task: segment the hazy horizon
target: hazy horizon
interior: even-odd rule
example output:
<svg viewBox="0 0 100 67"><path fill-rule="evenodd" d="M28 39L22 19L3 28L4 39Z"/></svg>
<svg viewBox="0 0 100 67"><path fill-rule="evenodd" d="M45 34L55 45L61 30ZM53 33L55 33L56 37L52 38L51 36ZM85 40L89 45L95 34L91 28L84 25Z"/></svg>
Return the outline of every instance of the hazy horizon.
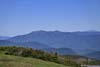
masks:
<svg viewBox="0 0 100 67"><path fill-rule="evenodd" d="M33 32L41 32L39 31L48 32L100 32L100 31L95 30L91 30L81 31L66 31L54 30L35 30L21 34L11 35L6 36L8 35L0 35L2 37L12 37L21 35L25 35Z"/></svg>
<svg viewBox="0 0 100 67"><path fill-rule="evenodd" d="M52 31L58 30L64 32L84 31L89 31L91 30L96 31L100 31L100 0L0 0L0 36L12 36L25 34L30 32L39 30Z"/></svg>

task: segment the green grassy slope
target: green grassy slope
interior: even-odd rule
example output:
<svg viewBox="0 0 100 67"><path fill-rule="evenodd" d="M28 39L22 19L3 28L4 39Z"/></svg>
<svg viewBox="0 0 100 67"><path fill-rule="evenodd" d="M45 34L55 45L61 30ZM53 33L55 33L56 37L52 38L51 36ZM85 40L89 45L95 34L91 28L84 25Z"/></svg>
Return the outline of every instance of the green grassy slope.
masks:
<svg viewBox="0 0 100 67"><path fill-rule="evenodd" d="M4 54L0 52L0 67L68 67L63 65L62 65L51 62L41 60L32 58L21 57L17 56L8 55L4 55Z"/></svg>

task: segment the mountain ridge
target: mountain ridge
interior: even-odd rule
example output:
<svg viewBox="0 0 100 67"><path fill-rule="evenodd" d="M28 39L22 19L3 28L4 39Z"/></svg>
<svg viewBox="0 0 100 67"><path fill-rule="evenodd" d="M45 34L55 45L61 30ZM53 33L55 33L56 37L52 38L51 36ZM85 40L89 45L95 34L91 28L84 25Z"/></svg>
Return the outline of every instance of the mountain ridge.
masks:
<svg viewBox="0 0 100 67"><path fill-rule="evenodd" d="M57 48L61 47L65 47L78 48L74 46L74 45L78 46L77 45L82 48L85 47L83 48L89 47L94 48L95 47L99 49L98 46L98 45L100 42L100 32L67 32L53 31L35 31L30 33L29 33L25 35L16 36L9 39L7 40L21 42L22 41L23 42L27 42L32 41L30 42L34 41L39 42L44 44L49 45L53 47L59 47ZM87 44L92 45L92 47L87 45Z"/></svg>
<svg viewBox="0 0 100 67"><path fill-rule="evenodd" d="M6 40L8 41L16 43L22 46L25 46L25 44L28 48L28 46L32 47L32 46L36 48L39 47L39 48L47 46L47 48L51 48L51 47L54 48L65 48L67 49L62 52L61 50L62 53L68 54L67 50L69 50L66 48L69 48L73 51L68 51L72 53L72 54L76 54L73 52L75 52L82 55L96 51L100 51L100 47L99 49L100 45L99 46L100 42L100 32L96 31L95 32L93 31L89 31L79 32L81 31L75 32L69 32L53 31L45 31L41 30L43 31L33 31L30 33L24 35L20 35L12 37ZM36 42L42 44L40 45L44 44L44 46L39 46L39 44L36 45L31 42ZM24 44L19 44L22 43ZM59 49L58 52L59 54ZM50 47L48 47L49 45ZM36 46L38 47L35 47Z"/></svg>
<svg viewBox="0 0 100 67"><path fill-rule="evenodd" d="M0 40L5 40L11 38L8 36L0 36Z"/></svg>

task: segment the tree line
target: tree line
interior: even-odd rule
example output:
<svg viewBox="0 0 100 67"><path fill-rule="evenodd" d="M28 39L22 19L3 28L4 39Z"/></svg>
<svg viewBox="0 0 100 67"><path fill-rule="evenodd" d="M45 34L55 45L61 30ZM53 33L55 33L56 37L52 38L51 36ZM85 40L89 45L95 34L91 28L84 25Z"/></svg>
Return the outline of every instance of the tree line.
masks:
<svg viewBox="0 0 100 67"><path fill-rule="evenodd" d="M35 58L43 60L57 63L62 64L67 66L76 67L80 67L80 64L78 64L75 62L69 61L59 55L58 54L57 52L53 53L49 53L41 50L29 48L21 47L11 46L7 46L5 47L0 47L0 51L4 51L5 54L10 55L20 56L24 57L28 57Z"/></svg>

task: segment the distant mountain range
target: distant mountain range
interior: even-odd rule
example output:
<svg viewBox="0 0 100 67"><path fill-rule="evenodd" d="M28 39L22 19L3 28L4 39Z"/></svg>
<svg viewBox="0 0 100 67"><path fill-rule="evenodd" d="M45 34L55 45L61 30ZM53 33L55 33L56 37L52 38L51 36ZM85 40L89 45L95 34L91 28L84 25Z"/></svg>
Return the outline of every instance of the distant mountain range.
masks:
<svg viewBox="0 0 100 67"><path fill-rule="evenodd" d="M0 40L0 46L16 46L27 47L37 49L50 48L52 48L47 45L36 42L22 42L24 43L20 42L22 43L17 42L19 43L10 41L4 40Z"/></svg>
<svg viewBox="0 0 100 67"><path fill-rule="evenodd" d="M0 36L0 40L5 40L10 38L11 37L5 36Z"/></svg>
<svg viewBox="0 0 100 67"><path fill-rule="evenodd" d="M97 58L95 59L100 60L100 51L95 51L97 52L93 52L83 55L91 58Z"/></svg>
<svg viewBox="0 0 100 67"><path fill-rule="evenodd" d="M67 32L53 31L34 31L30 33L25 35L16 36L9 39L7 40L14 42L37 42L48 45L49 46L56 48L62 48L60 47L64 48L63 47L75 49L79 48L82 49L87 49L100 50L99 46L100 47L99 43L100 45L100 32L87 32L89 31L83 32Z"/></svg>
<svg viewBox="0 0 100 67"><path fill-rule="evenodd" d="M42 31L34 31L28 34L15 36L13 37L2 40L0 40L0 45L12 45L21 46L34 48L45 49L48 51L55 51L61 54L78 54L76 53L81 54L85 54L94 52L99 51L100 51L100 32L96 31L92 31L76 32L68 32L52 31L44 31L40 30Z"/></svg>

